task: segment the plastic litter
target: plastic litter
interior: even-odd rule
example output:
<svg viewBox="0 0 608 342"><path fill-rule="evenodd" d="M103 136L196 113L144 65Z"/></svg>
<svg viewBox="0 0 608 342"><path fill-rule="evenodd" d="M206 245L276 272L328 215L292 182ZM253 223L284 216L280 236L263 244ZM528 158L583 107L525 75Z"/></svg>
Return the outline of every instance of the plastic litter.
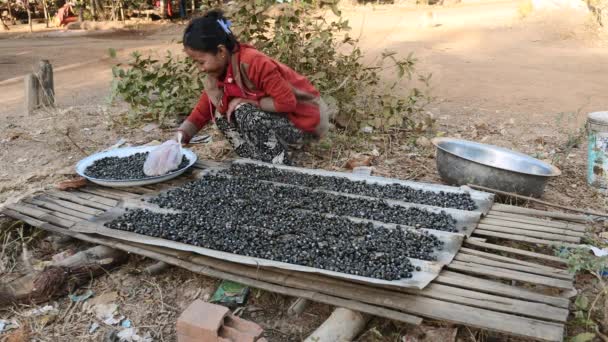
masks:
<svg viewBox="0 0 608 342"><path fill-rule="evenodd" d="M182 150L181 143L174 140L169 140L159 146L150 152L144 164L144 174L148 176L158 176L166 174L170 171L177 169L182 159Z"/></svg>
<svg viewBox="0 0 608 342"><path fill-rule="evenodd" d="M121 322L121 326L124 328L131 328L132 324L132 322L128 319L126 319Z"/></svg>
<svg viewBox="0 0 608 342"><path fill-rule="evenodd" d="M595 256L600 257L608 256L608 248L600 248L590 245L582 245L585 247L589 248L593 252Z"/></svg>
<svg viewBox="0 0 608 342"><path fill-rule="evenodd" d="M211 300L212 303L217 303L228 307L234 309L245 304L250 291L249 287L238 283L226 280L223 280L218 287L212 297Z"/></svg>
<svg viewBox="0 0 608 342"><path fill-rule="evenodd" d="M148 332L147 332L142 336L138 335L137 333L137 329L135 328L129 328L121 331L115 336L118 337L119 341L130 342L151 342L153 341Z"/></svg>
<svg viewBox="0 0 608 342"><path fill-rule="evenodd" d="M76 295L70 294L69 297L73 302L81 302L85 301L89 298L94 295L94 292L90 290L87 290L84 294L78 295Z"/></svg>
<svg viewBox="0 0 608 342"><path fill-rule="evenodd" d="M101 326L98 323L94 322L93 322L90 327L89 329L89 333L92 334Z"/></svg>
<svg viewBox="0 0 608 342"><path fill-rule="evenodd" d="M10 320L0 319L0 334L8 331L11 330L19 328L19 324L14 320Z"/></svg>

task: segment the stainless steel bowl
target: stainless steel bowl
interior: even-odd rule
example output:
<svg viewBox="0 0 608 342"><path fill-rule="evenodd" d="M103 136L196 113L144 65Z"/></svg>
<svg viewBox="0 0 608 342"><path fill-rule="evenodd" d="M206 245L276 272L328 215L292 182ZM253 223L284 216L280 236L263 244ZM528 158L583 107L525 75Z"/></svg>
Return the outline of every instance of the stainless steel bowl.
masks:
<svg viewBox="0 0 608 342"><path fill-rule="evenodd" d="M94 178L87 175L85 173L86 168L91 165L97 160L107 157L126 157L138 153L150 152L159 146L139 146L137 147L130 147L118 148L93 154L79 161L76 167L76 172L81 176L96 184L109 187L127 187L142 186L166 181L177 177L182 174L188 169L194 165L197 159L197 155L189 149L183 149L182 152L189 162L187 166L181 169L172 171L164 175L151 177L147 177L142 179L122 180L115 180Z"/></svg>
<svg viewBox="0 0 608 342"><path fill-rule="evenodd" d="M437 148L436 162L438 171L442 179L447 183L460 185L473 184L529 196L540 197L549 178L560 175L561 171L556 167L524 154L496 146L450 138L435 138L432 142Z"/></svg>

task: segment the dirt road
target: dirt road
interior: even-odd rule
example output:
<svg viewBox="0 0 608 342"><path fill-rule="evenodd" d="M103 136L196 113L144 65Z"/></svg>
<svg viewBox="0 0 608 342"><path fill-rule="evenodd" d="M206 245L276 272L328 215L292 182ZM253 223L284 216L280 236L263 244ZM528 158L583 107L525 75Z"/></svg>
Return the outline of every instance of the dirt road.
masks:
<svg viewBox="0 0 608 342"><path fill-rule="evenodd" d="M435 94L441 100L434 113L460 125L470 121L483 120L494 123L508 122L511 118L523 132L546 134L539 126L563 126L565 122L556 122L563 113L581 111L583 115L590 111L606 109L608 80L605 76L608 72L608 48L590 40L585 20L564 20L559 17L520 20L517 13L518 2L505 1L434 10L434 27L424 26L426 11L397 11L386 8L374 11L360 9L347 13L356 37L361 31L361 41L367 52L388 49L405 53L413 51L420 60L420 66L424 71L433 73ZM582 125L582 119L567 123L570 128Z"/></svg>

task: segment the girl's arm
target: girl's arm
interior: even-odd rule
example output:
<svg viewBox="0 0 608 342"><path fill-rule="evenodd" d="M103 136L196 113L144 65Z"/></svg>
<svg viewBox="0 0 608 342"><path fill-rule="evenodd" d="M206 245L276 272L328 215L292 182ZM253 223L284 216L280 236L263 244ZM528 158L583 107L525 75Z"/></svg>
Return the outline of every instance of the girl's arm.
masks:
<svg viewBox="0 0 608 342"><path fill-rule="evenodd" d="M204 90L197 104L194 108L191 113L178 128L178 132L182 132L183 135L182 142L188 143L192 137L206 125L212 118L212 105L209 99L207 94Z"/></svg>

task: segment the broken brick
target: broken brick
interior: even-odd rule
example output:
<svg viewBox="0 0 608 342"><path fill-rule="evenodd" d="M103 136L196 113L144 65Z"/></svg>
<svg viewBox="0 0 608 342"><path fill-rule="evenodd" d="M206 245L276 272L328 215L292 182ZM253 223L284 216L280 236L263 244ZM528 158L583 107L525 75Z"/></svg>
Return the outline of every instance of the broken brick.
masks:
<svg viewBox="0 0 608 342"><path fill-rule="evenodd" d="M224 322L224 318L229 314L229 309L223 306L207 303L201 300L194 300L188 307L179 317L177 321L177 326L178 342L214 342L218 341L218 331Z"/></svg>

